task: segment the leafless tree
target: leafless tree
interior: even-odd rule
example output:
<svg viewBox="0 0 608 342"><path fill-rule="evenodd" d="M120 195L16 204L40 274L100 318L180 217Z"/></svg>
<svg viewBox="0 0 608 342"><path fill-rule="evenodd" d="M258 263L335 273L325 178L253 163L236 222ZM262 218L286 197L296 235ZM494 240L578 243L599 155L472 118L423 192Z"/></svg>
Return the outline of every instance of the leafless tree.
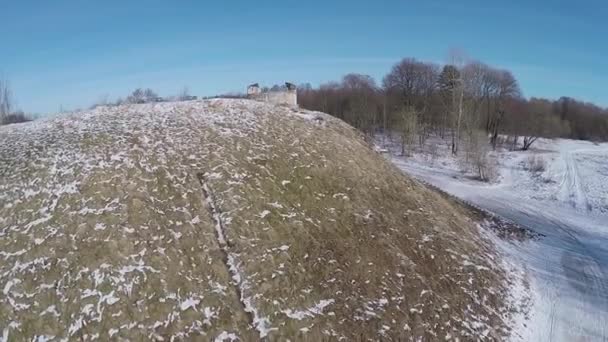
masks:
<svg viewBox="0 0 608 342"><path fill-rule="evenodd" d="M383 86L389 93L399 95L401 101L404 106L414 106L419 110L427 106L430 99L430 95L436 90L437 80L439 73L439 69L437 65L430 63L424 63L412 58L405 58L392 67L391 71L383 78Z"/></svg>
<svg viewBox="0 0 608 342"><path fill-rule="evenodd" d="M519 136L523 137L523 143L522 150L528 150L537 139L541 137L550 138L567 135L568 131L567 124L556 115L552 113L553 105L551 101L545 99L531 98L530 100L520 99L513 99L507 103L507 107L511 114L505 124L505 131L514 138L512 143L516 144ZM517 146L512 147L514 150Z"/></svg>
<svg viewBox="0 0 608 342"><path fill-rule="evenodd" d="M456 104L456 94L458 91L460 80L460 70L456 67L450 64L446 64L443 68L438 78L438 98L441 104L441 117L438 122L440 127L440 135L443 139L445 136L446 130L450 129L453 134L453 127L452 123L455 112Z"/></svg>
<svg viewBox="0 0 608 342"><path fill-rule="evenodd" d="M351 122L355 127L360 129L367 135L371 137L373 134L373 130L376 123L376 114L378 103L378 96L376 83L371 76L359 74L349 74L343 77L341 88L344 98L344 114L346 122Z"/></svg>
<svg viewBox="0 0 608 342"><path fill-rule="evenodd" d="M0 78L0 123L4 122L6 118L13 110L13 106L12 93L10 89L10 85L8 81Z"/></svg>
<svg viewBox="0 0 608 342"><path fill-rule="evenodd" d="M297 98L301 107L330 113L367 133L381 126L384 137L393 132L402 132L404 107L416 113L416 136L421 147L430 132L438 132L441 138L446 138L448 131L451 136L450 148L454 154L458 153L460 141L470 141L479 128L485 132L488 145L495 148L504 133L508 135L514 147L523 136L524 148L529 148L538 137L568 137L577 139L608 140L608 109L565 97L555 101L543 100L541 116L536 102L523 98L517 80L511 72L493 67L477 61L471 61L462 52L452 51L448 62L440 73L436 65L411 58L403 59L393 66L383 79L382 88L371 91L375 86L372 78L355 73L347 75L339 82L329 82L317 87L301 87Z"/></svg>
<svg viewBox="0 0 608 342"><path fill-rule="evenodd" d="M477 123L478 119L483 80L486 68L484 64L477 62L471 62L465 53L457 49L452 49L449 53L448 62L443 68L437 79L437 95L433 97L433 102L439 103L434 107L439 109L437 117L439 119L430 122L439 127L440 136L443 138L447 128L451 133L451 150L454 155L458 153L459 148L459 144L462 139L463 126L465 122L469 125L473 122Z"/></svg>
<svg viewBox="0 0 608 342"><path fill-rule="evenodd" d="M464 115L465 87L467 75L462 72L466 63L466 59L465 54L457 50L452 50L450 53L450 64L461 72L455 74L459 78L452 79L453 87L451 94L452 95L451 108L452 116L455 121L452 131L452 154L457 154L460 140L461 140L461 127Z"/></svg>
<svg viewBox="0 0 608 342"><path fill-rule="evenodd" d="M144 103L144 93L143 89L139 88L137 88L126 98L126 102L129 103L133 104L140 103Z"/></svg>
<svg viewBox="0 0 608 342"><path fill-rule="evenodd" d="M500 126L507 112L507 102L511 99L521 97L521 92L517 81L510 71L500 70L496 72L497 90L496 109L489 126L491 137L490 141L493 147L496 147Z"/></svg>
<svg viewBox="0 0 608 342"><path fill-rule="evenodd" d="M187 100L189 98L190 94L189 88L188 86L184 86L178 96L178 100L181 101Z"/></svg>
<svg viewBox="0 0 608 342"><path fill-rule="evenodd" d="M463 170L471 172L475 174L477 178L483 181L492 181L497 175L496 159L490 154L491 145L488 144L487 135L483 130L477 129L470 134L467 134L464 143L464 150L459 155L459 159Z"/></svg>
<svg viewBox="0 0 608 342"><path fill-rule="evenodd" d="M410 107L405 107L399 112L400 116L400 126L399 124L401 139L401 155L404 156L411 153L412 149L415 144L416 139L416 135L418 131L418 115L413 107L409 106Z"/></svg>
<svg viewBox="0 0 608 342"><path fill-rule="evenodd" d="M147 102L153 102L158 96L158 94L151 89L149 88L147 88L144 92L144 101Z"/></svg>
<svg viewBox="0 0 608 342"><path fill-rule="evenodd" d="M563 97L553 103L553 113L559 117L563 121L568 123L569 132L568 137L576 139L599 140L608 140L608 109L599 107L593 104L580 101L567 97Z"/></svg>
<svg viewBox="0 0 608 342"><path fill-rule="evenodd" d="M158 96L153 90L149 88L145 89L137 88L137 89L133 91L131 95L130 95L126 98L126 102L129 103L133 104L142 103L152 102Z"/></svg>
<svg viewBox="0 0 608 342"><path fill-rule="evenodd" d="M6 115L3 119L2 125L3 124L11 124L32 121L32 118L27 115L26 115L23 111L19 110Z"/></svg>
<svg viewBox="0 0 608 342"><path fill-rule="evenodd" d="M389 104L389 111L392 111L396 121L400 127L402 120L403 108L410 108L407 110L415 112L417 116L416 121L417 135L420 145L423 145L433 121L433 101L438 89L439 67L432 63L427 63L418 61L412 58L404 58L399 63L395 64L384 78L383 83L384 93L387 98L383 105Z"/></svg>

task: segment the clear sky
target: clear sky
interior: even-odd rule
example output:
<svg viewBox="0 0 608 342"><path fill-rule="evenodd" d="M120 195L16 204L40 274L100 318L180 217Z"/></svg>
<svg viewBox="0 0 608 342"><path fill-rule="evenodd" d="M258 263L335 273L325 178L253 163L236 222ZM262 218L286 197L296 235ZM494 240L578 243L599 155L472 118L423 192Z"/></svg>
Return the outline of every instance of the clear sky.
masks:
<svg viewBox="0 0 608 342"><path fill-rule="evenodd" d="M151 87L161 95L175 94L188 85L193 95L210 95L231 91L243 91L247 83L258 82L269 85L287 80L297 83L308 82L314 85L339 78L347 72L365 73L375 77L378 83L393 64L405 56L440 63L446 62L449 48L459 48L475 59L512 70L526 95L554 98L566 95L608 106L608 4L603 0L568 1L559 0L511 1L469 0L455 1L334 1L330 0L234 1L87 1L81 0L61 1L0 0L0 73L10 80L19 107L28 112L49 113L65 108L87 107L105 95L114 98L125 95L137 87Z"/></svg>

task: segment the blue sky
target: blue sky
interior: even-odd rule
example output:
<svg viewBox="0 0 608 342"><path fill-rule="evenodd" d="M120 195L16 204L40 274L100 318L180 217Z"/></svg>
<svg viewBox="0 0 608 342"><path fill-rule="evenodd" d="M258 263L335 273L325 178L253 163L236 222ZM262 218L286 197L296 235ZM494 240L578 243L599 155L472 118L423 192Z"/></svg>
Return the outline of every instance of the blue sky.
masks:
<svg viewBox="0 0 608 342"><path fill-rule="evenodd" d="M162 95L176 94L187 85L193 95L211 95L223 92L242 91L247 84L254 82L271 84L289 80L296 83L309 82L314 85L339 78L350 71L369 74L379 82L392 65L405 56L440 63L446 62L449 48L461 48L471 57L493 65L510 69L518 79L525 95L555 98L566 95L608 106L608 43L608 6L599 1L476 1L329 1L201 1L58 1L0 0L0 38L0 74L9 79L20 108L28 112L51 113L63 108L87 107L105 95L114 98L125 95L136 87L151 87Z"/></svg>

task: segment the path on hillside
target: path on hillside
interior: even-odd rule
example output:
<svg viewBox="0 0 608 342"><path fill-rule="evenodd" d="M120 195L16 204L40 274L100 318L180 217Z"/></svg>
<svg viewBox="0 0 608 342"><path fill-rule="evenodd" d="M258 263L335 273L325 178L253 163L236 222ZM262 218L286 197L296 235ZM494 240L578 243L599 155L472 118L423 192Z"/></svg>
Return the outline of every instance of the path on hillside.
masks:
<svg viewBox="0 0 608 342"><path fill-rule="evenodd" d="M456 178L448 172L429 172L429 168L419 168L400 159L393 160L398 167L415 177L430 183L454 195L545 235L540 241L517 245L511 253L513 258L523 263L530 273L532 294L535 302L531 310L531 318L526 331L515 332L524 339L535 341L608 341L608 226L608 216L597 215L579 208L588 208L574 156L576 151L568 151L563 154L564 179L561 188L573 207L562 207L552 203L523 198L509 186L489 186Z"/></svg>

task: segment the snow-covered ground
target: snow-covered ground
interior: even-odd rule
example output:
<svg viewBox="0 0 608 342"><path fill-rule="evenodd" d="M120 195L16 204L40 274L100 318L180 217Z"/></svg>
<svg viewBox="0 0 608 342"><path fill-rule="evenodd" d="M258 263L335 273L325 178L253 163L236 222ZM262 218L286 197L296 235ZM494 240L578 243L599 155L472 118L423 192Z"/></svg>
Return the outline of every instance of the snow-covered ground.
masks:
<svg viewBox="0 0 608 342"><path fill-rule="evenodd" d="M525 341L608 341L608 144L596 144L585 141L561 140L538 140L530 151L513 151L501 150L494 153L497 159L499 175L494 183L478 182L470 175L459 172L459 163L450 154L446 144L439 140L429 143L439 147L436 158L431 158L428 151L418 151L409 157L401 157L394 145L389 147L391 159L399 168L421 180L432 184L454 195L516 222L544 235L541 239L523 243L498 245L509 258L527 272L530 283L531 301L528 320L516 323L514 338ZM527 169L527 162L531 155L546 161L545 170L536 172Z"/></svg>

